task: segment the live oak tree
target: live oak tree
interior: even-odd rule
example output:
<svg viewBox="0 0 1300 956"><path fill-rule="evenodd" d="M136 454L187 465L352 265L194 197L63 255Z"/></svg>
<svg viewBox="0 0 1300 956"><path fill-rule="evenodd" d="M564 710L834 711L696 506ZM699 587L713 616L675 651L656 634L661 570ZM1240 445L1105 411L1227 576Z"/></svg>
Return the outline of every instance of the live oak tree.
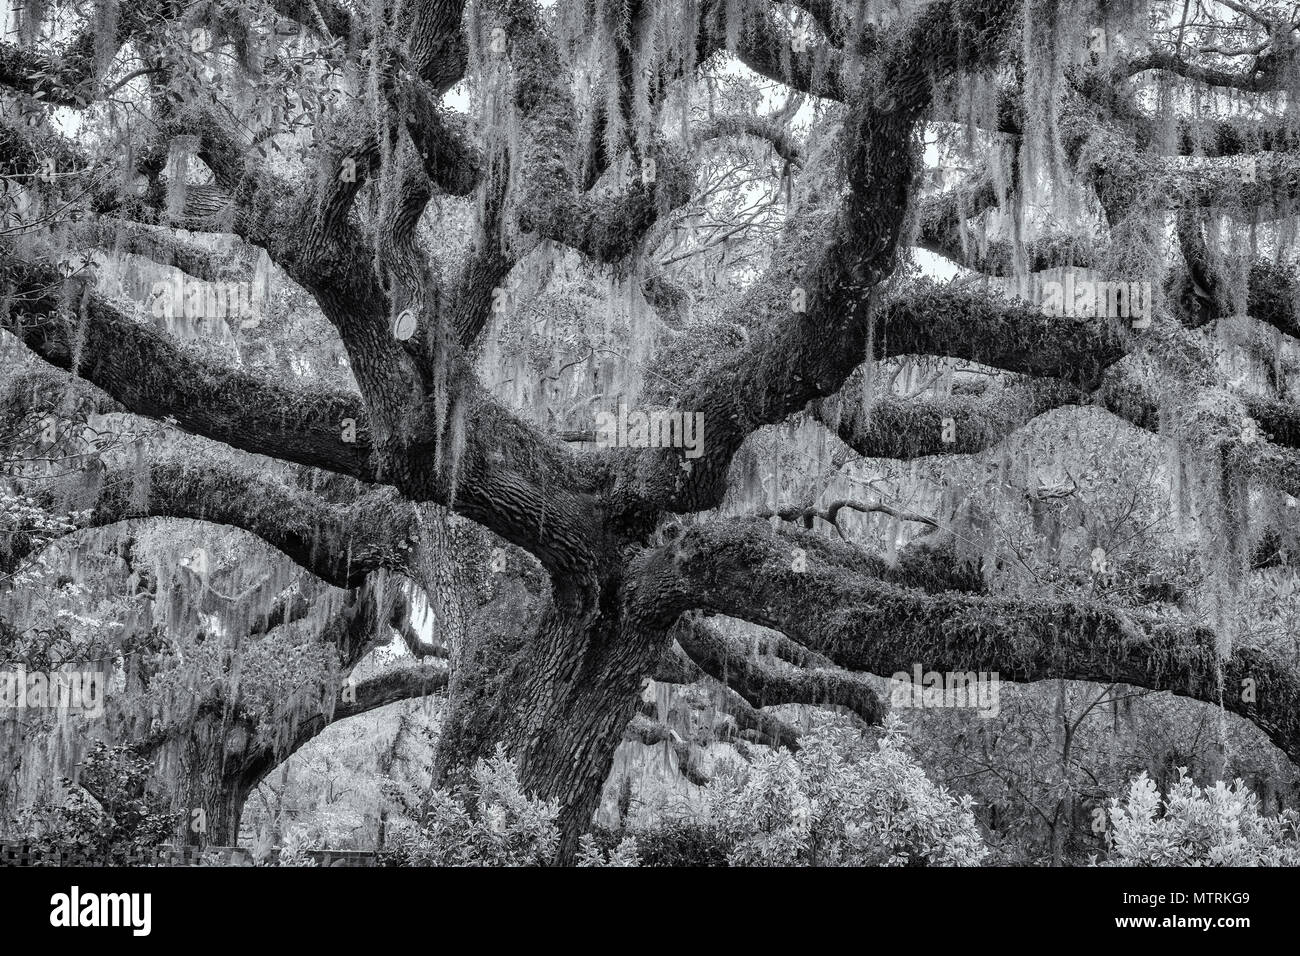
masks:
<svg viewBox="0 0 1300 956"><path fill-rule="evenodd" d="M1251 566L1287 561L1300 495L1300 410L1294 389L1296 313L1297 18L1286 4L964 0L840 3L455 0L143 3L31 4L0 52L0 82L10 93L0 145L7 183L3 326L29 354L5 421L50 421L81 403L143 417L220 445L199 459L166 440L135 443L134 458L89 452L90 524L169 515L250 531L326 583L361 596L380 570L415 579L440 617L451 668L437 769L453 778L504 741L528 790L561 803L562 858L574 854L648 676L679 683L714 676L769 738L797 743L756 706L797 702L841 704L874 724L887 708L861 674L980 670L1011 681L1084 680L1171 691L1245 716L1293 760L1300 755L1300 671L1238 624ZM950 480L927 512L881 496L729 506L775 426L823 429L864 459L911 462L952 472L1053 412L1081 406L1157 436L1167 448L1183 546L1197 551L1205 579L1191 599L1148 572L1141 587L1112 588L1119 567L1094 537L1083 581L994 586L1029 556L964 546L987 522L978 479ZM573 262L654 311L661 335L637 379L591 344L547 379L584 375L576 417L540 388L526 405L500 380L501 313L517 313L559 264ZM308 295L333 338L229 321L236 348L184 343L179 325L109 281L124 257L148 259L206 283L275 279ZM598 445L594 413L620 407L704 416L703 448ZM462 606L469 553L510 579L544 571L513 626L479 626ZM1079 501L1074 481L1026 486L1027 512L1049 525ZM755 182L717 173L720 142L762 144ZM890 521L881 554L841 537L855 514ZM19 482L52 515L70 511L67 492L26 472ZM730 293L697 290L675 265L679 256L709 263ZM716 91L741 69L770 85L720 106ZM951 283L917 273L917 249L961 268ZM716 624L719 615L767 628L759 647ZM15 561L50 538L35 532L10 547Z"/></svg>

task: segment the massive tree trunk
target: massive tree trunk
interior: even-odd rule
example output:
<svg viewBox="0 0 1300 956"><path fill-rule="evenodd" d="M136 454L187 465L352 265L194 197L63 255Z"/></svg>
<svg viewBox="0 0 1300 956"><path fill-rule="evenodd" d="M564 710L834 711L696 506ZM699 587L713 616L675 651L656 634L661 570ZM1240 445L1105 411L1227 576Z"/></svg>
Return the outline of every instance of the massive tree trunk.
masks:
<svg viewBox="0 0 1300 956"><path fill-rule="evenodd" d="M203 846L210 845L237 846L241 816L249 791L243 780L242 772L254 747L253 736L245 722L232 719L214 707L196 718L178 749L178 769L180 784L175 795L175 806L184 813L178 824L179 836L185 845Z"/></svg>
<svg viewBox="0 0 1300 956"><path fill-rule="evenodd" d="M616 607L614 614L587 623L551 608L544 614L528 664L517 676L518 707L510 718L506 738L520 756L522 782L539 795L560 803L561 860L571 859L580 836L588 830L624 729L632 718L642 687L668 645L667 630L646 627Z"/></svg>
<svg viewBox="0 0 1300 956"><path fill-rule="evenodd" d="M539 797L559 803L560 860L571 860L580 836L588 831L617 747L633 714L646 678L651 675L671 641L665 621L650 621L635 613L627 598L621 558L609 558L608 572L597 571L598 597L587 604L582 587L553 586L550 596L538 599L527 617L504 621L496 628L472 628L450 685L448 705L436 756L437 773L444 786L463 779L476 760L490 756L497 743L505 743L518 760L522 785Z"/></svg>

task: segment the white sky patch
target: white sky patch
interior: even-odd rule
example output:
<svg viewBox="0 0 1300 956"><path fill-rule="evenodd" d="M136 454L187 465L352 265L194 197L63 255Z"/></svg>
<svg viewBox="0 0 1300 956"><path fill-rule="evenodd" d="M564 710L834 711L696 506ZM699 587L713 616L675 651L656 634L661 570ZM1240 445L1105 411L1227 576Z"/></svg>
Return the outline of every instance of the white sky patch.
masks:
<svg viewBox="0 0 1300 956"><path fill-rule="evenodd" d="M435 637L437 626L436 614L422 589L412 588L412 596L410 614L410 621L421 643L431 647L435 645Z"/></svg>

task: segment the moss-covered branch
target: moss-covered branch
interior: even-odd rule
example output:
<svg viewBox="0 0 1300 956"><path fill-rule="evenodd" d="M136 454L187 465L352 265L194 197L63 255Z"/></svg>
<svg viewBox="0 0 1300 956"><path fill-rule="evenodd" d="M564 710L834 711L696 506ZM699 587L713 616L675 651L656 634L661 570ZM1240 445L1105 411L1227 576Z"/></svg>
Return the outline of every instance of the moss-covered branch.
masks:
<svg viewBox="0 0 1300 956"><path fill-rule="evenodd" d="M688 463L672 450L622 457L620 482L646 490L631 510L690 512L711 508L721 500L731 459L753 429L780 421L812 400L834 393L861 360L881 307L879 285L893 270L919 161L912 133L931 101L934 84L960 71L982 69L995 63L1016 5L948 0L930 5L882 38L863 86L854 96L846 123L844 174L850 189L833 214L809 204L787 230L768 271L737 308L746 325L761 329L734 357L705 371L676 397L676 407L703 415L709 431L702 457ZM936 322L948 333L943 344L970 349L975 340L968 332ZM1060 370L1059 361L1043 357L1039 364ZM1024 352L1003 339L999 343L1009 351ZM917 344L926 339L921 330L913 329Z"/></svg>
<svg viewBox="0 0 1300 956"><path fill-rule="evenodd" d="M199 456L192 452L148 453L142 466L121 465L90 473L71 487L43 481L32 489L36 500L52 508L94 509L85 527L102 527L123 521L154 517L185 518L238 528L255 535L322 580L341 588L358 587L368 574L382 567L414 577L412 550L418 543L412 505L387 488L373 487L348 504L333 503L250 463L229 462L212 455ZM26 549L16 548L10 557L24 558Z"/></svg>
<svg viewBox="0 0 1300 956"><path fill-rule="evenodd" d="M343 473L368 481L376 480L365 411L358 396L343 392L298 388L209 362L177 347L161 334L117 311L78 278L65 282L53 269L14 259L8 272L13 303L0 324L50 365L72 372L97 386L132 412L157 419L172 419L187 430L248 451Z"/></svg>
<svg viewBox="0 0 1300 956"><path fill-rule="evenodd" d="M1001 680L1028 682L1055 678L1122 683L1166 691L1225 707L1257 724L1291 758L1300 762L1300 672L1256 647L1238 646L1221 662L1215 633L1208 628L1084 601L1024 600L955 593L926 593L882 580L862 567L862 559L850 547L833 543L805 549L804 562L791 562L789 539L764 525L742 526L714 523L684 534L659 566L678 581L678 606L709 609L775 628L849 669L887 676L921 666L923 670L996 672Z"/></svg>
<svg viewBox="0 0 1300 956"><path fill-rule="evenodd" d="M794 703L841 706L852 711L870 724L878 723L886 710L874 691L862 678L840 670L807 669L794 667L781 661L759 657L740 641L729 638L704 619L685 616L674 630L674 637L688 656L713 678L729 686L755 707Z"/></svg>

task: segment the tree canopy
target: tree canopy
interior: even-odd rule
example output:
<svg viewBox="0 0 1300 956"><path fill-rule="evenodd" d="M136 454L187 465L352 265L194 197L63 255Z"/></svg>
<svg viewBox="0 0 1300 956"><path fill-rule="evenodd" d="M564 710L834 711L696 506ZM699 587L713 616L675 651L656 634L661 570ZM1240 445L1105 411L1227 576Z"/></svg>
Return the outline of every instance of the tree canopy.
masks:
<svg viewBox="0 0 1300 956"><path fill-rule="evenodd" d="M108 713L91 730L177 771L175 805L233 844L246 799L282 761L334 722L401 701L440 695L434 782L508 789L507 757L524 793L554 805L559 838L534 854L574 860L625 742L667 746L686 778L709 777L646 686L704 687L737 741L803 753L807 730L785 705L835 709L858 728L882 725L900 673L971 673L1041 691L1012 699L1021 735L1053 705L1067 779L1051 786L1056 815L1079 812L1070 754L1098 707L1168 691L1161 714L1210 715L1221 774L1255 754L1286 782L1300 753L1300 605L1293 560L1300 534L1300 205L1300 12L1295 4L1142 0L205 0L201 3L32 0L13 12L0 48L2 208L0 427L0 652L32 670L90 666L110 684ZM9 739L13 776L47 774L87 730L53 722ZM921 748L942 767L946 740L983 738L990 773L1027 760L967 713ZM877 756L832 760L846 774L888 773L906 791L930 793L894 755L891 731ZM782 780L797 764L764 755L753 766Z"/></svg>

